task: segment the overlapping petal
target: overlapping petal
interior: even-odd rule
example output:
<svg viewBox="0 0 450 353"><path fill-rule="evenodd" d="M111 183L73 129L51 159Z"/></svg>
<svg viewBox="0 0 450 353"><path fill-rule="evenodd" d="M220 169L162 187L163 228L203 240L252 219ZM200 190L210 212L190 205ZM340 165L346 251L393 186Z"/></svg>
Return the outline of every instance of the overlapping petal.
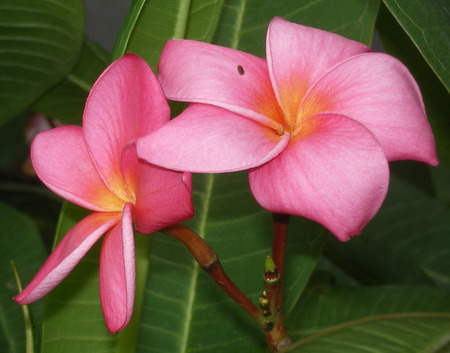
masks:
<svg viewBox="0 0 450 353"><path fill-rule="evenodd" d="M341 240L347 240L352 236L359 234L366 223L375 215L386 195L389 179L388 163L381 147L375 137L361 124L345 116L334 114L320 114L304 122L315 127L309 134L293 140L286 149L275 159L259 167L249 171L249 179L252 192L258 202L265 208L273 212L303 216L316 221L325 226Z"/></svg>
<svg viewBox="0 0 450 353"><path fill-rule="evenodd" d="M108 330L112 333L117 332L124 328L131 318L134 304L135 290L135 257L134 236L132 220L132 214L133 208L132 204L128 203L124 206L122 220L119 224L109 231L102 244L100 259L100 268L99 275L101 304Z"/></svg>
<svg viewBox="0 0 450 353"><path fill-rule="evenodd" d="M135 210L135 219L136 229L142 233L151 233L173 224L184 221L194 216L194 210L191 195L191 174L173 171L154 166L141 161L139 171L139 176L137 188L140 197L137 200Z"/></svg>
<svg viewBox="0 0 450 353"><path fill-rule="evenodd" d="M292 23L280 18L274 18L270 23L267 34L266 52L268 68L279 103L287 120L292 119L289 115L295 115L301 100L309 87L313 84L332 67L338 63L358 54L369 52L369 48L361 43L350 40L336 34Z"/></svg>
<svg viewBox="0 0 450 353"><path fill-rule="evenodd" d="M20 304L28 304L43 297L61 282L76 265L98 239L107 231L120 222L120 213L91 213L75 225L60 242L54 250L36 275L30 283L14 300Z"/></svg>
<svg viewBox="0 0 450 353"><path fill-rule="evenodd" d="M247 117L278 130L282 115L273 92L265 60L243 52L205 43L187 40L175 40L167 42L161 55L158 68L160 81L168 98L173 100L204 103L218 106Z"/></svg>
<svg viewBox="0 0 450 353"><path fill-rule="evenodd" d="M239 115L218 107L200 104L193 104L179 116L168 123L160 129L137 141L137 150L139 157L163 167L180 171L199 172L228 172L255 167L264 163L277 156L285 147L290 139L288 134L279 136L270 128Z"/></svg>
<svg viewBox="0 0 450 353"><path fill-rule="evenodd" d="M136 140L124 147L122 151L121 166L121 171L124 181L124 187L126 191L131 197L131 198L135 203L137 195L136 190L137 182L139 175L139 162L136 151Z"/></svg>
<svg viewBox="0 0 450 353"><path fill-rule="evenodd" d="M100 174L112 192L121 198L127 200L130 195L124 194L123 181L120 168L122 150L126 144L160 127L170 119L170 110L161 87L157 79L146 62L142 59L132 54L128 54L108 67L94 85L86 103L83 119L83 131L88 149Z"/></svg>
<svg viewBox="0 0 450 353"><path fill-rule="evenodd" d="M124 203L110 192L102 180L97 171L86 148L82 133L82 128L74 126L63 126L39 133L35 138L31 146L31 158L34 170L45 185L58 195L69 201L85 208L97 211L117 211L122 209Z"/></svg>
<svg viewBox="0 0 450 353"><path fill-rule="evenodd" d="M134 214L134 220L138 231L142 233L151 233L169 225L180 222L190 218L194 215L193 205L191 195L192 183L190 174L166 169L152 165L138 158L136 150L136 144L132 143L125 147L122 156L122 168L126 183L134 192L136 196Z"/></svg>
<svg viewBox="0 0 450 353"><path fill-rule="evenodd" d="M380 53L372 53L359 55L349 59L338 65L313 86L303 101L299 115L307 115L317 110L338 112L349 116L361 122L373 132L381 144L389 160L412 159L436 165L437 161L434 138L424 110L421 94L415 81L405 66L393 57Z"/></svg>

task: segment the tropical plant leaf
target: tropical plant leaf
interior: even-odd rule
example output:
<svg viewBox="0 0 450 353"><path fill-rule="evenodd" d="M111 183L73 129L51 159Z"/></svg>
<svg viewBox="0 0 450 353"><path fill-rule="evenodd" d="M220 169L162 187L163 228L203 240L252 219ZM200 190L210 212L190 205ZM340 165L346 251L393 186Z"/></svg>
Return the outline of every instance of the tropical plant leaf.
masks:
<svg viewBox="0 0 450 353"><path fill-rule="evenodd" d="M192 0L190 6L189 17L186 26L185 34L184 38L189 39L207 42L210 42L216 30L222 9L225 0Z"/></svg>
<svg viewBox="0 0 450 353"><path fill-rule="evenodd" d="M421 53L386 8L383 5L380 10L379 18L377 22L377 28L379 32L385 48L388 53L400 59L410 70L419 84L425 103L426 110L436 139L439 156L441 160L450 166L450 121L448 113L450 110L450 104L449 93L425 60ZM450 38L446 41L440 42L436 42L436 48L439 48L439 54L450 50L449 42ZM447 70L450 65L448 54L444 61L447 60ZM425 2L420 6L425 6L425 4L435 4L438 2ZM438 38L435 40L443 40Z"/></svg>
<svg viewBox="0 0 450 353"><path fill-rule="evenodd" d="M448 205L450 205L450 167L444 164L442 164L435 168L431 168L431 175L433 182L433 184L437 197L442 201Z"/></svg>
<svg viewBox="0 0 450 353"><path fill-rule="evenodd" d="M414 353L419 352L436 353L449 352L448 337L450 330L450 314L438 314L421 313L417 314L396 314L369 318L348 323L330 332L326 332L295 343L284 352L312 353L321 352L348 353L371 352L394 353Z"/></svg>
<svg viewBox="0 0 450 353"><path fill-rule="evenodd" d="M448 259L450 255L450 212L447 206L440 201L397 178L392 178L390 189L384 204L377 215L366 227L361 235L344 244L333 241L329 241L326 253L339 266L344 269L363 282L370 283L450 284L450 269L448 265Z"/></svg>
<svg viewBox="0 0 450 353"><path fill-rule="evenodd" d="M215 32L221 9L224 0L157 0L153 1L147 0L135 0L125 20L113 50L113 59L123 56L126 52L132 52L147 60L153 70L156 70L160 54L165 43L168 39L185 38L209 41Z"/></svg>
<svg viewBox="0 0 450 353"><path fill-rule="evenodd" d="M0 125L23 111L48 89L64 77L71 69L75 65L82 42L84 21L83 4L81 0L76 0L68 2L63 0L50 1L18 0L2 0L0 4L0 11L2 15L0 19L0 38L2 59L0 63Z"/></svg>
<svg viewBox="0 0 450 353"><path fill-rule="evenodd" d="M414 43L420 52L444 85L449 93L450 91L450 47L448 44L450 40L450 20L449 5L447 1L394 0L383 0L386 6Z"/></svg>
<svg viewBox="0 0 450 353"><path fill-rule="evenodd" d="M81 125L81 121L85 103L92 86L96 80L109 63L109 54L89 39L85 38L80 54L79 60L71 72L57 85L52 88L40 99L35 104L32 109L41 113L52 119L56 119L66 124Z"/></svg>
<svg viewBox="0 0 450 353"><path fill-rule="evenodd" d="M391 287L355 287L337 288L307 295L295 309L295 313L288 318L288 325L289 333L296 342L286 351L293 352L334 352L338 353L357 352L381 352L385 353L428 352L447 352L450 347L449 337L450 331L450 291L446 288L395 286Z"/></svg>
<svg viewBox="0 0 450 353"><path fill-rule="evenodd" d="M18 290L11 265L11 261L13 261L18 271L21 280L23 284L28 283L39 267L45 258L46 252L37 228L32 219L1 202L0 203L0 255L0 280L1 284L0 297L0 320L1 324L0 339L0 351L7 353L20 353L25 352L25 333L24 318L21 306L15 303L12 298L18 294ZM38 302L29 306L32 314L33 323L36 327L40 327L42 320L42 302ZM38 340L40 336L40 331L36 329L36 336Z"/></svg>
<svg viewBox="0 0 450 353"><path fill-rule="evenodd" d="M267 27L273 17L279 16L293 22L308 26L324 29L364 43L370 45L373 35L375 20L380 0L342 0L338 1L316 0L305 0L300 2L296 0L285 0L280 7L280 2L273 1L245 0L226 0L218 28L213 41L218 44L252 53L261 57L265 57L265 42Z"/></svg>
<svg viewBox="0 0 450 353"><path fill-rule="evenodd" d="M37 227L47 249L49 249L55 233L55 226L61 207L61 199L43 186L38 184L31 184L23 182L10 182L7 177L0 181L0 200L5 203L31 218Z"/></svg>
<svg viewBox="0 0 450 353"><path fill-rule="evenodd" d="M196 350L203 352L231 352L235 351L256 352L265 351L264 337L258 326L243 313L193 261L182 245L165 236L155 235L153 242L147 293L142 315L146 318L140 327L139 342L137 352L188 352ZM197 176L194 191L197 217L187 224L199 233L217 253L223 266L230 277L246 295L256 303L262 289L262 281L264 258L271 253L272 222L270 214L259 207L253 199L248 187L245 173L229 175L207 175ZM287 255L285 286L287 311L293 307L311 274L328 234L319 226L308 221L294 220L290 227Z"/></svg>
<svg viewBox="0 0 450 353"><path fill-rule="evenodd" d="M24 138L24 132L26 124L27 116L23 114L15 119L8 121L0 127L0 169L5 170L16 168L19 163L25 159L28 154L28 147Z"/></svg>
<svg viewBox="0 0 450 353"><path fill-rule="evenodd" d="M441 313L450 312L450 292L449 287L405 286L395 285L391 286L360 286L336 287L308 286L303 297L287 319L287 325L291 328L290 333L294 338L304 338L328 328L334 327L343 323L370 317L392 314L411 313Z"/></svg>

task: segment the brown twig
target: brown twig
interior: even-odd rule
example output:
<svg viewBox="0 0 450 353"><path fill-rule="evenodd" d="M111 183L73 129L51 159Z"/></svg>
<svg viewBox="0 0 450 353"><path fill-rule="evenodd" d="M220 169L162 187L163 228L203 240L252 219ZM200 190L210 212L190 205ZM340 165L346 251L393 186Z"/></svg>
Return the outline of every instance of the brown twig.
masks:
<svg viewBox="0 0 450 353"><path fill-rule="evenodd" d="M176 224L162 229L161 231L166 234L181 241L186 247L203 270L230 296L240 307L244 309L251 318L259 325L263 325L264 319L259 309L232 281L225 272L216 254L200 236L190 229L180 224Z"/></svg>

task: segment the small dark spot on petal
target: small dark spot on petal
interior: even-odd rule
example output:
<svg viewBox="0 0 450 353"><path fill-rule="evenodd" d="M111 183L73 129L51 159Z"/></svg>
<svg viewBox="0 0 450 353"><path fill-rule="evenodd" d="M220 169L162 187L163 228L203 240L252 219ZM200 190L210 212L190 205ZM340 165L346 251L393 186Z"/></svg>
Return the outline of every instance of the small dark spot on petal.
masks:
<svg viewBox="0 0 450 353"><path fill-rule="evenodd" d="M244 70L242 66L240 65L238 65L237 68L237 70L240 75L244 75Z"/></svg>

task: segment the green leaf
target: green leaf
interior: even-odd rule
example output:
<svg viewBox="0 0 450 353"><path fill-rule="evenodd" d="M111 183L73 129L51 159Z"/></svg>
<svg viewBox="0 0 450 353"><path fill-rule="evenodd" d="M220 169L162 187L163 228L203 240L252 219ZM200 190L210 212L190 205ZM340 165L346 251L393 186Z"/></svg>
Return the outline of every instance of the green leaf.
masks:
<svg viewBox="0 0 450 353"><path fill-rule="evenodd" d="M28 154L29 149L25 141L24 134L27 118L27 114L22 114L21 116L17 116L16 119L8 121L4 124L0 126L0 168L3 170L12 169L24 161Z"/></svg>
<svg viewBox="0 0 450 353"><path fill-rule="evenodd" d="M418 314L397 314L374 317L347 323L334 329L295 343L283 352L315 353L323 352L344 353L374 352L393 353L413 353L418 352L437 353L448 352L449 347L448 338L450 331L450 314L438 314L420 313Z"/></svg>
<svg viewBox="0 0 450 353"><path fill-rule="evenodd" d="M450 21L449 6L448 2L443 1L397 0L383 0L385 4L396 19L414 43L420 52L449 92L450 92L450 47L448 44L450 40Z"/></svg>
<svg viewBox="0 0 450 353"><path fill-rule="evenodd" d="M186 27L184 38L198 41L209 42L211 41L216 30L223 6L224 0L195 0L191 1L188 21Z"/></svg>
<svg viewBox="0 0 450 353"><path fill-rule="evenodd" d="M304 298L287 323L289 332L296 342L286 351L293 352L334 352L338 353L357 352L377 352L390 353L423 352L447 352L449 347L450 321L450 292L448 288L443 289L428 287L394 287L358 287L336 288L320 293L312 293Z"/></svg>
<svg viewBox="0 0 450 353"><path fill-rule="evenodd" d="M50 245L55 233L55 226L61 207L61 202L59 198L42 185L23 182L10 182L6 180L0 180L0 199L5 203L11 206L32 218L40 233L46 247L49 249Z"/></svg>
<svg viewBox="0 0 450 353"><path fill-rule="evenodd" d="M286 0L282 2L272 1L265 1L263 5L260 0L227 0L225 4L217 31L213 41L218 44L252 53L261 57L265 57L265 42L267 27L271 19L277 15L290 21L304 25L324 29L367 44L371 44L376 16L380 0L343 0L337 1L315 0L305 0L300 2L296 0Z"/></svg>
<svg viewBox="0 0 450 353"><path fill-rule="evenodd" d="M0 125L23 111L48 89L64 77L75 64L82 41L84 21L83 11L84 11L82 0L67 1L61 0L50 1L20 0L1 0L0 5L0 11L2 15L0 19L0 50L2 59L0 63Z"/></svg>
<svg viewBox="0 0 450 353"><path fill-rule="evenodd" d="M132 52L147 60L151 67L156 70L160 54L165 43L168 39L185 38L207 41L211 39L216 28L222 5L224 0L153 0L135 0L125 20L113 50L113 59L117 59L128 52Z"/></svg>
<svg viewBox="0 0 450 353"><path fill-rule="evenodd" d="M380 10L379 18L377 22L377 28L379 32L385 48L388 53L400 59L410 70L419 84L425 103L426 110L436 139L438 152L441 161L446 162L447 166L450 166L450 120L447 115L450 110L450 101L448 92L442 83L431 69L420 52L416 48L413 43L386 8L383 5ZM450 46L442 43L448 43L450 39L437 45L440 51L444 52L449 50ZM448 54L446 58L448 64L450 61ZM423 2L423 4L428 3L436 3L434 2Z"/></svg>
<svg viewBox="0 0 450 353"><path fill-rule="evenodd" d="M450 312L450 291L449 287L403 286L388 286L362 287L361 286L320 288L310 287L305 291L305 295L295 308L292 315L287 319L287 325L292 328L289 333L295 338L304 338L321 330L327 329L347 322L382 315L408 313L435 313ZM329 312L333 315L320 314Z"/></svg>
<svg viewBox="0 0 450 353"><path fill-rule="evenodd" d="M181 244L165 236L159 234L154 236L146 300L144 304L142 315L145 319L140 327L139 342L137 352L189 352L195 350L201 352L265 352L264 336L258 327L235 303L231 301L207 275L203 273ZM255 304L263 287L262 282L265 256L271 254L272 218L270 214L259 207L253 199L249 189L246 173L227 175L200 175L195 178L194 193L197 216L186 224L199 233L218 255L225 270L231 278ZM328 235L320 226L304 220L294 219L290 226L288 239L285 287L285 308L287 312L295 305L314 268L316 262Z"/></svg>
<svg viewBox="0 0 450 353"><path fill-rule="evenodd" d="M430 168L433 183L437 197L448 205L450 205L450 167L444 164L442 164L434 168Z"/></svg>
<svg viewBox="0 0 450 353"><path fill-rule="evenodd" d="M365 283L373 283L450 284L450 269L448 265L448 259L450 255L450 210L445 204L431 196L396 178L392 178L389 192L385 201L379 212L367 226L361 235L346 243L340 243L334 240L329 242L326 253L336 264L350 273L356 278Z"/></svg>
<svg viewBox="0 0 450 353"><path fill-rule="evenodd" d="M85 38L80 55L79 60L73 69L59 84L52 88L40 99L36 103L33 107L33 110L40 112L50 118L59 120L67 124L81 125L82 115L87 97L94 83L109 63L109 58L107 53L101 48L87 38Z"/></svg>
<svg viewBox="0 0 450 353"><path fill-rule="evenodd" d="M45 258L46 254L38 229L31 219L12 208L0 202L0 254L0 280L1 284L0 297L0 320L1 324L0 339L0 352L19 353L25 352L25 331L24 318L21 306L15 303L12 298L18 294L18 290L11 265L10 261L13 261L18 271L21 280L23 284L27 284L35 274ZM29 305L35 327L40 327L42 320L42 301ZM38 329L35 336L40 337L40 332Z"/></svg>

